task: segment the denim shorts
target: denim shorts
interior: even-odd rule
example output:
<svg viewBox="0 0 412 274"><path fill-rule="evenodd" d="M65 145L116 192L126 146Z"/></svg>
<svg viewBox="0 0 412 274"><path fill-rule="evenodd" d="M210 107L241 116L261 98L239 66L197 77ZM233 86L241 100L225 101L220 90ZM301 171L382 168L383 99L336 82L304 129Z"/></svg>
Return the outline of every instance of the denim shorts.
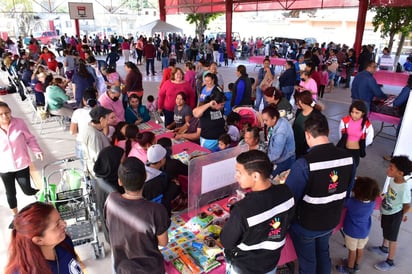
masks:
<svg viewBox="0 0 412 274"><path fill-rule="evenodd" d="M328 71L328 79L330 80L334 80L336 75L336 72L334 72Z"/></svg>

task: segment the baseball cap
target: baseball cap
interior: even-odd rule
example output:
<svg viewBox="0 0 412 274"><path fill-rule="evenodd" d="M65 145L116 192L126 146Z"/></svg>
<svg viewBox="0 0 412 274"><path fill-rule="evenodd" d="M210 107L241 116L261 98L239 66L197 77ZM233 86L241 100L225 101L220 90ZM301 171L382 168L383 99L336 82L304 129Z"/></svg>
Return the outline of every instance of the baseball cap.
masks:
<svg viewBox="0 0 412 274"><path fill-rule="evenodd" d="M110 91L112 93L120 93L121 91L119 86L111 86Z"/></svg>
<svg viewBox="0 0 412 274"><path fill-rule="evenodd" d="M100 118L104 117L108 114L112 112L112 111L103 107L99 106L97 106L91 110L89 114L92 119L92 121L99 121L100 119Z"/></svg>
<svg viewBox="0 0 412 274"><path fill-rule="evenodd" d="M167 152L165 148L158 144L157 144L150 146L147 152L147 162L150 164L156 163L160 161L166 156L166 152Z"/></svg>

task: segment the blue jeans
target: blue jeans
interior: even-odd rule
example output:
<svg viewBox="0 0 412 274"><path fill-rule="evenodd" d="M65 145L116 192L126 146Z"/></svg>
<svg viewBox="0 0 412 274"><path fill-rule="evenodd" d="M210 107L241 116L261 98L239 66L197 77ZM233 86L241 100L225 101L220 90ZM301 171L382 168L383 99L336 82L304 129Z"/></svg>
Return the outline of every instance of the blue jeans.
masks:
<svg viewBox="0 0 412 274"><path fill-rule="evenodd" d="M162 63L162 70L168 67L169 59L167 56L166 57L162 57L161 61Z"/></svg>
<svg viewBox="0 0 412 274"><path fill-rule="evenodd" d="M281 91L283 94L287 99L289 101L292 95L294 90L294 86L284 86L286 87L282 87L281 90Z"/></svg>
<svg viewBox="0 0 412 274"><path fill-rule="evenodd" d="M267 105L267 103L264 97L263 91L259 88L261 87L257 87L256 90L256 91L255 108L258 112L260 107L262 100L265 108Z"/></svg>
<svg viewBox="0 0 412 274"><path fill-rule="evenodd" d="M308 230L295 223L290 228L290 234L297 254L299 265L299 274L331 274L331 263L329 251L329 240L333 230L317 231Z"/></svg>
<svg viewBox="0 0 412 274"><path fill-rule="evenodd" d="M86 168L85 162L83 156L82 143L76 140L75 145L75 153L76 157L80 159L81 167L83 171L87 169Z"/></svg>
<svg viewBox="0 0 412 274"><path fill-rule="evenodd" d="M35 94L36 106L44 106L45 104L45 96L43 92L39 92L35 91L34 94Z"/></svg>
<svg viewBox="0 0 412 274"><path fill-rule="evenodd" d="M153 75L155 74L154 67L154 59L152 58L147 58L146 61L146 71L148 76L149 74L149 66L150 64L150 68Z"/></svg>
<svg viewBox="0 0 412 274"><path fill-rule="evenodd" d="M272 171L272 176L274 177L279 174L286 170L290 169L291 165L296 161L296 159L295 155L292 156L282 162L276 164L276 168Z"/></svg>

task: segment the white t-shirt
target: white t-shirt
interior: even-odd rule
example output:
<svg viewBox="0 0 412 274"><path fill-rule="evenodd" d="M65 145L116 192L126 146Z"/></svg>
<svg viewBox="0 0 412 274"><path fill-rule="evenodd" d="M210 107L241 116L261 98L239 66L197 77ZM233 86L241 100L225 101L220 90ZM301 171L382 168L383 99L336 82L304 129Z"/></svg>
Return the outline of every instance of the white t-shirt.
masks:
<svg viewBox="0 0 412 274"><path fill-rule="evenodd" d="M392 215L399 212L403 209L403 204L409 204L411 201L411 195L410 186L407 182L399 184L394 182L393 178L390 178L389 186L381 205L381 213L384 215Z"/></svg>
<svg viewBox="0 0 412 274"><path fill-rule="evenodd" d="M88 124L91 120L89 113L90 112L92 108L88 107L84 107L82 108L76 109L73 113L71 120L71 123L77 124L78 128L78 133L76 137L76 141L81 141L81 134L85 132L88 126Z"/></svg>

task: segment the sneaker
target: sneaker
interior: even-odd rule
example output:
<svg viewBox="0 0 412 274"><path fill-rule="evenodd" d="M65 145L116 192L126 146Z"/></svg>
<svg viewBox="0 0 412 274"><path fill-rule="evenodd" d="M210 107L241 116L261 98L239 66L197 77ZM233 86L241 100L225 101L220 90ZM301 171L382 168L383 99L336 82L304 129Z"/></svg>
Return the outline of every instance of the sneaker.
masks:
<svg viewBox="0 0 412 274"><path fill-rule="evenodd" d="M353 268L355 273L359 272L360 270L359 265L356 263L355 263ZM342 258L341 263L342 261L342 265L347 266L348 264L347 258Z"/></svg>
<svg viewBox="0 0 412 274"><path fill-rule="evenodd" d="M336 265L335 267L336 271L340 273L351 274L355 272L354 270L349 268L345 265Z"/></svg>
<svg viewBox="0 0 412 274"><path fill-rule="evenodd" d="M395 268L395 264L391 265L386 261L383 261L374 265L375 269L379 270L380 271L389 271Z"/></svg>
<svg viewBox="0 0 412 274"><path fill-rule="evenodd" d="M382 255L386 256L388 253L388 251L386 247L378 246L374 247L369 247L368 250L376 254L381 255Z"/></svg>
<svg viewBox="0 0 412 274"><path fill-rule="evenodd" d="M29 193L25 194L31 196L32 195L36 195L39 191L39 189L36 189L32 188Z"/></svg>

